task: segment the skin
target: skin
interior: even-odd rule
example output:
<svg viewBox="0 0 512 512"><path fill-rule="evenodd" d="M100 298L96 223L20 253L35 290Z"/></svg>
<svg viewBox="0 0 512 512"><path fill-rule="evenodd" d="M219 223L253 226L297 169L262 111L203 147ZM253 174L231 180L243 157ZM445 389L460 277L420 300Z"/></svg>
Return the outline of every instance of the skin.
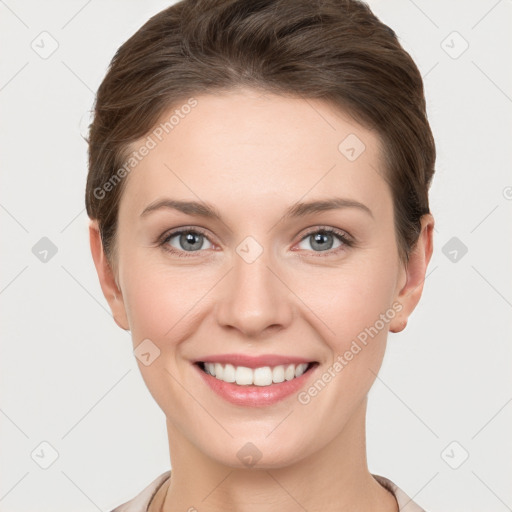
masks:
<svg viewBox="0 0 512 512"><path fill-rule="evenodd" d="M225 94L195 96L199 103L130 173L120 202L116 260L111 265L103 252L96 221L90 223L90 246L102 289L118 326L131 331L134 347L148 338L161 352L149 367L136 360L150 392L166 416L172 469L171 485L164 485L151 504L151 510L248 511L278 510L369 511L398 511L397 500L372 477L366 462L365 423L367 396L383 360L388 332L402 331L421 296L426 270L431 257L434 220L430 213L422 218L422 230L407 267L399 260L391 193L384 179L380 137L320 100L287 98L240 88ZM351 361L307 404L301 404L295 394L269 407L253 408L228 404L203 383L191 363L202 356L226 353L295 355L319 362L315 375L321 376L365 328L373 325L394 304L402 307ZM297 202L341 196L364 203L374 216L356 208L329 210L297 218L283 219L285 210ZM223 221L189 215L170 209L161 209L141 218L140 214L150 203L163 198L208 202L220 211ZM179 234L166 243L190 257L180 257L165 251L156 241L162 234L181 227L202 229L207 236L197 242L198 252L179 244ZM345 246L332 234L332 249L318 249L311 234L325 226L349 233L355 245ZM356 134L366 149L352 162L337 149L348 134ZM250 235L264 250L250 265L236 253L237 246ZM236 454L249 441L261 451L261 459L252 467L245 466Z"/></svg>

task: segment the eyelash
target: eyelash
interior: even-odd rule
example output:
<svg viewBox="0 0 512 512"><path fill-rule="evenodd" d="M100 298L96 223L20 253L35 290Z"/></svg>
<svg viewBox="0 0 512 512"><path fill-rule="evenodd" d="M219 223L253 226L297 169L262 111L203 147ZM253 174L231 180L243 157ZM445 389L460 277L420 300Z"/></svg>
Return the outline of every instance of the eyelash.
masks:
<svg viewBox="0 0 512 512"><path fill-rule="evenodd" d="M299 241L299 243L306 239L310 236L318 233L327 234L331 234L338 238L342 243L343 245L335 249L324 251L310 251L314 253L317 252L316 257L326 257L321 254L324 253L329 256L330 256L344 250L348 247L352 247L356 244L343 232L334 228L320 226L306 233ZM157 244L160 246L166 251L180 257L194 257L193 252L203 252L201 251L186 251L178 250L168 245L170 239L178 235L185 233L189 233L200 234L209 239L206 233L200 229L196 228L182 228L162 235L162 240Z"/></svg>

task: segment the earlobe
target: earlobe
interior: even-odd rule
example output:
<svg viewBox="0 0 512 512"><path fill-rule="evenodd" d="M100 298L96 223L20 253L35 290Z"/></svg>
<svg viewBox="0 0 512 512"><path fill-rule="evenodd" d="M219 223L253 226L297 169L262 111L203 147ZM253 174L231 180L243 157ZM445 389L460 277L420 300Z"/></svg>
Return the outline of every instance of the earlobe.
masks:
<svg viewBox="0 0 512 512"><path fill-rule="evenodd" d="M122 293L118 285L110 264L105 254L100 234L97 220L91 220L89 227L89 236L91 252L99 280L102 291L111 309L114 320L118 326L125 330L130 330Z"/></svg>
<svg viewBox="0 0 512 512"><path fill-rule="evenodd" d="M402 304L402 308L400 312L390 324L390 332L397 333L405 329L410 315L418 303L422 294L427 268L431 258L433 250L433 238L434 218L430 213L422 216L421 221L421 231L416 244L410 255L408 264L405 270L406 281L399 291L395 299Z"/></svg>
<svg viewBox="0 0 512 512"><path fill-rule="evenodd" d="M389 332L396 333L403 331L406 328L408 320L402 317L397 317L397 319L396 320L391 322Z"/></svg>

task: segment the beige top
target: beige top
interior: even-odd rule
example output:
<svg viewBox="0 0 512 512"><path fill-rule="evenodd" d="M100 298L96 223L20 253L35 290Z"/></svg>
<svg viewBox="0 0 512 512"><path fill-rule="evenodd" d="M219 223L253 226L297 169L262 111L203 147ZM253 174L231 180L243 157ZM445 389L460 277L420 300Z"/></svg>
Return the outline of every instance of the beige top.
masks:
<svg viewBox="0 0 512 512"><path fill-rule="evenodd" d="M158 477L139 493L139 494L129 501L121 504L110 512L147 512L151 501L159 489L170 477L171 471L169 470ZM399 512L427 512L417 504L403 491L391 481L383 476L372 475L378 482L395 496L399 507Z"/></svg>

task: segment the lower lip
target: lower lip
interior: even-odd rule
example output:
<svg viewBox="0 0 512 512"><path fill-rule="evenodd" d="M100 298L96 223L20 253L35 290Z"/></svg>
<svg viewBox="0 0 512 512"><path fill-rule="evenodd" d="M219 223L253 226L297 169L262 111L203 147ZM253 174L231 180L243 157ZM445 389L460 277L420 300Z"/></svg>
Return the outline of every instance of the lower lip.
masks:
<svg viewBox="0 0 512 512"><path fill-rule="evenodd" d="M251 407L262 407L272 405L298 392L316 369L317 364L310 368L302 375L291 380L280 383L275 383L268 386L244 385L238 385L235 383L228 383L218 379L203 371L198 365L194 364L194 366L199 373L206 384L221 397L230 402L236 405Z"/></svg>

